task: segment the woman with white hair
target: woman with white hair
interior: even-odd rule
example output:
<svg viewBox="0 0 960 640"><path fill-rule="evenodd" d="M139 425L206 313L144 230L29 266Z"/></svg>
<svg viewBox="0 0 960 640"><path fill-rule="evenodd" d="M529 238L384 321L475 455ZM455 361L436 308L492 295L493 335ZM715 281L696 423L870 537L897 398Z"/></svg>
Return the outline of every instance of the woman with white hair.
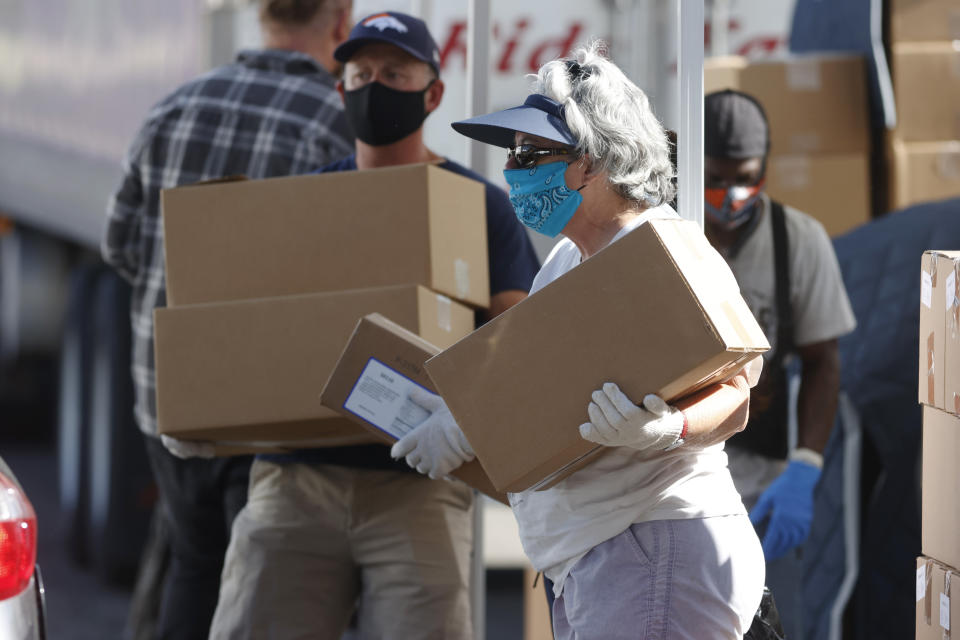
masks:
<svg viewBox="0 0 960 640"><path fill-rule="evenodd" d="M611 448L596 460L549 489L509 495L525 551L534 566L552 580L554 630L557 638L618 638L671 639L740 638L747 631L761 598L765 576L762 549L728 471L722 442L746 424L750 388L758 378L759 357L728 382L714 385L671 406L655 395L646 396L639 407L611 381L601 385L584 404L589 421L580 426L581 437ZM669 205L675 189L667 139L645 96L595 45L576 51L573 59L548 62L539 70L534 91L521 106L452 124L457 131L480 141L509 149L505 172L513 206L523 224L549 236L566 236L551 252L533 283L532 294L650 219L677 217ZM475 455L447 409L443 407L395 445L392 454L432 477L442 477ZM610 336L611 340L629 340L630 336Z"/></svg>

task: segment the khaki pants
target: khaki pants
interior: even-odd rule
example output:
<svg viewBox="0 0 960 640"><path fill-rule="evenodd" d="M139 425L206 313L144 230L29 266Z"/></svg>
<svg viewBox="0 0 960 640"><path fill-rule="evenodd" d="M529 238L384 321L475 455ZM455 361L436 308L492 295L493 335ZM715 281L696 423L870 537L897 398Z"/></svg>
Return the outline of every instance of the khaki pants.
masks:
<svg viewBox="0 0 960 640"><path fill-rule="evenodd" d="M299 464L280 465L257 459L251 469L248 503L235 520L223 572L218 603L210 638L286 639L290 638L339 639L356 608L361 639L471 639L471 626L468 587L472 541L472 492L460 483L430 480L418 474Z"/></svg>

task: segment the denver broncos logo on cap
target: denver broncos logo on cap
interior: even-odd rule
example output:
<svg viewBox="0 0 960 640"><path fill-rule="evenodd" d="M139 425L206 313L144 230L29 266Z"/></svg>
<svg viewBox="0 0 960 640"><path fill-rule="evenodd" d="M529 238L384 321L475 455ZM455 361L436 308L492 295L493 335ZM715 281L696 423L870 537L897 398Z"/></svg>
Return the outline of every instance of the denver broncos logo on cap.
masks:
<svg viewBox="0 0 960 640"><path fill-rule="evenodd" d="M368 17L363 23L363 27L376 28L382 32L388 29L393 29L401 33L405 33L409 30L402 22L393 16L387 13L383 13Z"/></svg>

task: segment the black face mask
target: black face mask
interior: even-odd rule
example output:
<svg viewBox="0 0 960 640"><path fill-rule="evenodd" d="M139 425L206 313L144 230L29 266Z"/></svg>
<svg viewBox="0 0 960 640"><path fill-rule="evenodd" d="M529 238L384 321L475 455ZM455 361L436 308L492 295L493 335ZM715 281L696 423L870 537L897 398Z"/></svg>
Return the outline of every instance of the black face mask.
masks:
<svg viewBox="0 0 960 640"><path fill-rule="evenodd" d="M424 103L424 95L434 82L432 79L425 89L418 91L398 91L375 81L355 90L344 92L345 111L347 119L357 138L371 146L380 146L393 143L411 134L420 127L427 115Z"/></svg>

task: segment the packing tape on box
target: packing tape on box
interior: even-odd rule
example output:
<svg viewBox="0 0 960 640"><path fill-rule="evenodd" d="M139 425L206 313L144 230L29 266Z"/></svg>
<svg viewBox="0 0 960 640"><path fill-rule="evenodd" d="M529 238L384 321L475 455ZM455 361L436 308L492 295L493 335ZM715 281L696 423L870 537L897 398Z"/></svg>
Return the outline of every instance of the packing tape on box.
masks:
<svg viewBox="0 0 960 640"><path fill-rule="evenodd" d="M916 602L919 602L925 598L927 591L926 577L927 573L927 562L918 566L916 570Z"/></svg>
<svg viewBox="0 0 960 640"><path fill-rule="evenodd" d="M800 155L792 155L779 157L772 160L771 165L774 171L774 176L777 184L780 188L798 191L809 188L811 180L810 174L811 170L810 161L808 157ZM791 144L794 149L816 147L819 141L817 134L812 134L815 139L809 139L809 134L797 134L791 137Z"/></svg>
<svg viewBox="0 0 960 640"><path fill-rule="evenodd" d="M939 621L940 625L944 631L942 636L944 640L948 640L951 636L950 604L951 590L951 585L953 572L949 569L945 571L943 591L940 593L939 600Z"/></svg>
<svg viewBox="0 0 960 640"><path fill-rule="evenodd" d="M937 154L936 161L936 171L938 176L947 181L960 181L960 144L954 143L949 143ZM956 116L958 123L957 127L960 131L960 112Z"/></svg>
<svg viewBox="0 0 960 640"><path fill-rule="evenodd" d="M921 302L928 310L932 305L932 291L933 287L931 274L926 271L922 271L921 276Z"/></svg>
<svg viewBox="0 0 960 640"><path fill-rule="evenodd" d="M820 65L819 61L813 60L805 60L801 59L786 65L786 79L788 87L794 91L810 91L815 92L820 90L822 85L821 76Z"/></svg>
<svg viewBox="0 0 960 640"><path fill-rule="evenodd" d="M793 134L789 137L789 144L791 152L804 153L814 153L819 151L822 146L822 142L820 134L815 131L807 131ZM804 178L805 184L809 182L809 165L807 165L807 173ZM799 178L794 179L799 181Z"/></svg>
<svg viewBox="0 0 960 640"><path fill-rule="evenodd" d="M933 563L931 559L927 559L924 565L924 621L927 626L931 626L932 602L932 583Z"/></svg>
<svg viewBox="0 0 960 640"><path fill-rule="evenodd" d="M452 306L451 299L438 293L437 295L437 324L443 331L450 332L452 329Z"/></svg>
<svg viewBox="0 0 960 640"><path fill-rule="evenodd" d="M457 258L454 262L455 285L458 298L465 298L469 297L470 291L470 272L469 263L463 259Z"/></svg>
<svg viewBox="0 0 960 640"><path fill-rule="evenodd" d="M931 332L928 337L927 342L927 353L928 359L927 375L928 397L928 404L932 406L936 406L935 397L936 382L935 377L936 370L935 355L935 332Z"/></svg>
<svg viewBox="0 0 960 640"><path fill-rule="evenodd" d="M949 333L952 338L956 339L960 330L960 260L954 260L954 268L950 272L945 279L945 287L947 322Z"/></svg>

